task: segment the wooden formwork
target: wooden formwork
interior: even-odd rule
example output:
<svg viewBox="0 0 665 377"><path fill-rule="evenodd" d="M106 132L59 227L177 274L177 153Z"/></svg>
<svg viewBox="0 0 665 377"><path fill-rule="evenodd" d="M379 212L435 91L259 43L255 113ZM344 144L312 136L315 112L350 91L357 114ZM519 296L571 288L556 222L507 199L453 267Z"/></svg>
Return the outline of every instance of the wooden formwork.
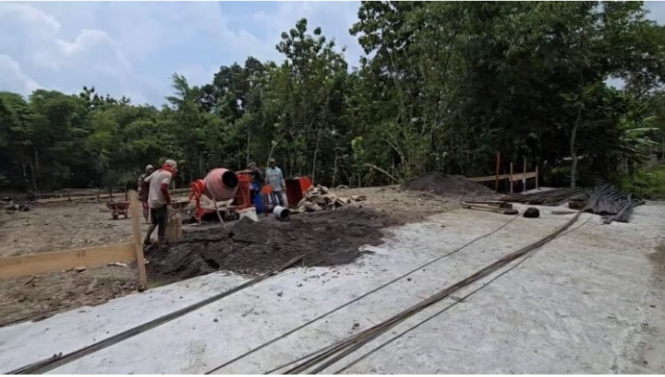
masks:
<svg viewBox="0 0 665 377"><path fill-rule="evenodd" d="M140 291L147 289L147 279L139 220L140 216L140 206L137 191L130 191L128 196L130 200L130 215L133 227L133 242L127 243L94 247L73 249L0 258L0 279L5 278L34 275L82 267L89 268L102 266L117 262L137 262L138 286Z"/></svg>
<svg viewBox="0 0 665 377"><path fill-rule="evenodd" d="M499 174L500 158L500 153L497 153L497 171L495 175L491 176L476 177L468 178L468 180L475 182L484 182L495 181L495 191L498 191L499 184L497 183L501 180L509 180L510 193L513 193L514 186L514 182L522 181L526 188L526 179L535 179L535 188L539 188L539 170L537 165L534 172L526 172L527 161L524 158L522 173L514 173L513 162L510 163L510 170L509 174Z"/></svg>

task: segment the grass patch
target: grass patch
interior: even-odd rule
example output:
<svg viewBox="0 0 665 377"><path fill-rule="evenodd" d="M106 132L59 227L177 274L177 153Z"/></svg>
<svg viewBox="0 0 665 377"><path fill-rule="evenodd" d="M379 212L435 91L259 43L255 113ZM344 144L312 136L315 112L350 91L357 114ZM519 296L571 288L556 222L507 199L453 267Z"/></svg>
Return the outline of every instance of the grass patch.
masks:
<svg viewBox="0 0 665 377"><path fill-rule="evenodd" d="M646 171L642 171L636 174L633 177L625 176L620 179L619 185L622 190L628 191L633 193L644 199L657 200L665 199L665 164L661 164L657 168Z"/></svg>

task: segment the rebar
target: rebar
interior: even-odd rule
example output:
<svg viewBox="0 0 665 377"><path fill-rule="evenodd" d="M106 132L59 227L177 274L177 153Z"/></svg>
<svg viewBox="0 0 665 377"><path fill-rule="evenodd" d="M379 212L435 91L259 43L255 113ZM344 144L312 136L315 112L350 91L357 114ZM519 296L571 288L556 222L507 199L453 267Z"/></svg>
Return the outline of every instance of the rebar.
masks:
<svg viewBox="0 0 665 377"><path fill-rule="evenodd" d="M285 374L294 374L301 373L313 368L311 374L319 373L372 340L414 315L449 296L458 290L489 275L511 262L534 251L564 232L578 220L583 211L579 211L574 217L561 227L542 239L512 253L507 255L493 263L462 280L444 289L415 305L399 313L383 322L346 339L330 346L329 350L298 365L285 372Z"/></svg>
<svg viewBox="0 0 665 377"><path fill-rule="evenodd" d="M610 185L604 185L586 189L558 189L530 194L517 194L505 196L500 200L525 204L553 206L560 205L571 200L579 200L587 202L586 209L587 212L602 216L603 223L608 224L614 221L627 223L635 207L645 203L644 201L627 192L624 192Z"/></svg>

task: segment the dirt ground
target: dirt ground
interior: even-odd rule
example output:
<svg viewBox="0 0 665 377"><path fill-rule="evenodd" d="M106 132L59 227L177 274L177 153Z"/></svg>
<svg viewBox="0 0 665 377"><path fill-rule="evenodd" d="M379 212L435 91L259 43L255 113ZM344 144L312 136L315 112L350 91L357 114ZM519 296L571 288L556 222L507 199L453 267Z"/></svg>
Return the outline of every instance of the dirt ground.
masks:
<svg viewBox="0 0 665 377"><path fill-rule="evenodd" d="M359 256L357 249L360 245L377 243L381 237L380 228L396 224L422 221L428 215L446 211L459 206L458 201L437 196L428 191L422 192L404 191L395 186L338 190L337 195L364 195L368 200L349 204L350 209L336 213L322 213L294 215L290 223L280 223L271 218L260 216L260 225L251 224L244 230L227 223L224 232L219 232L219 223L202 227L184 226L185 240L193 241L185 248L200 251L192 253L177 253L183 260L196 261L186 269L172 268L180 264L173 261L165 262L164 254L147 253L150 286L162 285L172 281L211 272L220 269L250 274L266 271L302 252L318 248L323 251L311 262L326 264L349 263ZM122 243L131 241L131 223L129 219L112 220L110 212L104 204L72 202L38 206L31 211L10 214L0 211L0 257ZM0 326L27 319L38 320L60 312L82 307L98 305L114 298L134 292L136 288L136 266L108 266L90 269L81 272L65 271L36 276L0 280ZM256 234L264 234L263 245L249 244L252 254L243 254L238 244ZM224 242L222 247L202 247L211 243L211 237ZM202 257L207 255L209 261L201 264ZM176 252L183 245L172 245ZM143 232L148 227L142 222ZM217 252L215 257L208 257Z"/></svg>

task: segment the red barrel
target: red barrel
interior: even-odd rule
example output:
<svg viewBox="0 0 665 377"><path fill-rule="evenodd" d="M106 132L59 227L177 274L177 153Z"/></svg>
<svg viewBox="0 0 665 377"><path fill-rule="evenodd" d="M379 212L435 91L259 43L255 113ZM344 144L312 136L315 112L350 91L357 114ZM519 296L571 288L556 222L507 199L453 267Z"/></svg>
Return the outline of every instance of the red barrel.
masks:
<svg viewBox="0 0 665 377"><path fill-rule="evenodd" d="M286 193L288 205L292 207L296 206L303 198L304 192L312 186L311 179L308 177L299 177L295 178L290 178L286 179Z"/></svg>
<svg viewBox="0 0 665 377"><path fill-rule="evenodd" d="M238 189L235 195L233 204L239 209L246 208L252 206L251 199L250 191L251 179L249 173L241 173L237 175L239 184L238 185Z"/></svg>

